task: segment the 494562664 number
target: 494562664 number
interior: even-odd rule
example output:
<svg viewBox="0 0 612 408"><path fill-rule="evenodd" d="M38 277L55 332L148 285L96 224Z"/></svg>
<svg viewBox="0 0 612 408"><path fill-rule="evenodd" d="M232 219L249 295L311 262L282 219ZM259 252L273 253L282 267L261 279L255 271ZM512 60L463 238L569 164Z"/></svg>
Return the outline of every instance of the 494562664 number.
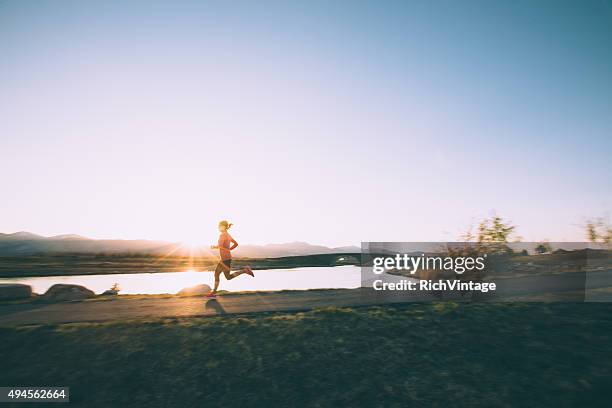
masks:
<svg viewBox="0 0 612 408"><path fill-rule="evenodd" d="M19 401L28 402L36 401L45 402L69 402L69 387L0 387L0 402L21 402Z"/></svg>

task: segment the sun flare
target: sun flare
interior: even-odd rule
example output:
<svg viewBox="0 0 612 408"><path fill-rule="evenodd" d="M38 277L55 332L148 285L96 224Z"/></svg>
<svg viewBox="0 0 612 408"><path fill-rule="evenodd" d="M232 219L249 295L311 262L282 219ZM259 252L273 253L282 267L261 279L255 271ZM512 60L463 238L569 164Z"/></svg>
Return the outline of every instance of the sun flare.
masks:
<svg viewBox="0 0 612 408"><path fill-rule="evenodd" d="M193 249L197 249L202 248L211 244L207 244L207 241L200 237L198 238L188 238L181 240L181 244L186 247Z"/></svg>

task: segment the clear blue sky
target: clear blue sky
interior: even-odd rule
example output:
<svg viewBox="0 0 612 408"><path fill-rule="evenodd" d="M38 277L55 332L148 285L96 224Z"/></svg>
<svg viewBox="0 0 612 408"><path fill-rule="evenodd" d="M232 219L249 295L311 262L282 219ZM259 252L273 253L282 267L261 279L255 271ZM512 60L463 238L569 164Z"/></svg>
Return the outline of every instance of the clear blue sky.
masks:
<svg viewBox="0 0 612 408"><path fill-rule="evenodd" d="M419 241L455 239L473 221L494 211L517 224L525 240L581 240L583 219L611 213L612 202L612 5L611 1L362 1L162 2L0 1L0 232L27 230L43 234L76 233L94 237L147 238L196 241L214 239L217 219L226 218L236 223L235 233L241 242L262 243L300 240L331 245L357 244L368 240Z"/></svg>

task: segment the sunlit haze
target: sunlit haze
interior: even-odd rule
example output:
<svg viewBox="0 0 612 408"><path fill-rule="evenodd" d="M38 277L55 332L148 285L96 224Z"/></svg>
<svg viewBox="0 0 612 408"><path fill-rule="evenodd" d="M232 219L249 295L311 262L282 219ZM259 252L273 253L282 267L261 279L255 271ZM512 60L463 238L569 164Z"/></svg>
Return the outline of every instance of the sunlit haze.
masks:
<svg viewBox="0 0 612 408"><path fill-rule="evenodd" d="M471 222L494 211L518 225L518 233L526 240L581 240L583 219L608 214L612 206L612 52L612 8L605 2L449 2L255 2L140 2L4 1L0 3L0 232L29 231L45 235L73 233L95 238L148 238L207 245L216 240L218 220L229 219L238 242L259 244L298 241L335 246L357 244L362 241L420 241L456 239Z"/></svg>

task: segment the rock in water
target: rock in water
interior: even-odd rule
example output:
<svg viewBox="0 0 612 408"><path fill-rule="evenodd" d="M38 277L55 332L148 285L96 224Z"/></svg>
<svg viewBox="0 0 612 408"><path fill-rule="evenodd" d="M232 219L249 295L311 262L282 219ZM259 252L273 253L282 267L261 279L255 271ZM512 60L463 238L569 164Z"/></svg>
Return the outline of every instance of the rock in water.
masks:
<svg viewBox="0 0 612 408"><path fill-rule="evenodd" d="M0 300L6 300L23 299L28 298L32 296L32 290L29 285L21 284L0 284Z"/></svg>
<svg viewBox="0 0 612 408"><path fill-rule="evenodd" d="M49 288L47 292L44 294L43 299L51 301L78 300L94 297L96 293L84 287L79 285L65 284L55 284Z"/></svg>
<svg viewBox="0 0 612 408"><path fill-rule="evenodd" d="M182 289L178 293L179 296L191 296L204 295L210 292L211 291L211 287L209 285L205 284L201 284L191 287Z"/></svg>

